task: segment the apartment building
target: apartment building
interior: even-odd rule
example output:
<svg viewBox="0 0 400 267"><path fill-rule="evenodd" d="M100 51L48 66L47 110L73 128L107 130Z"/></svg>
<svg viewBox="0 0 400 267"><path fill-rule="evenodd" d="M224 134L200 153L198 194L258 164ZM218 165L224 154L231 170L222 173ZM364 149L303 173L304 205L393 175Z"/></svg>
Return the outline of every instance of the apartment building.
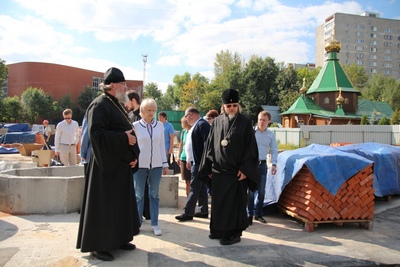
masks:
<svg viewBox="0 0 400 267"><path fill-rule="evenodd" d="M391 76L397 80L400 80L400 20L380 18L380 13L365 12L359 15L336 13L326 18L324 24L320 25L316 30L316 66L323 66L327 56L325 49L325 44L332 39L332 34L341 44L341 50L338 54L338 58L343 65L352 64L354 63L360 66L364 67L365 72L370 75L377 73L382 73L386 75Z"/></svg>

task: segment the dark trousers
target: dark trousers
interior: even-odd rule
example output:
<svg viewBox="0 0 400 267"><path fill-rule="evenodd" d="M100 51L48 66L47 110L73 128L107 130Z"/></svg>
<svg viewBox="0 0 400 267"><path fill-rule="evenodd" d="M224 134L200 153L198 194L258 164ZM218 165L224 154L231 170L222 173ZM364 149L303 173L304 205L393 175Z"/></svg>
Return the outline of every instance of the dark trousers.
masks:
<svg viewBox="0 0 400 267"><path fill-rule="evenodd" d="M196 203L198 202L199 210L198 212L205 214L208 214L208 199L207 188L205 184L201 181L200 180L195 178L197 175L198 167L196 166L192 166L191 171L191 173L190 192L184 209L184 213L189 216L193 216L195 212Z"/></svg>
<svg viewBox="0 0 400 267"><path fill-rule="evenodd" d="M146 180L145 188L144 199L144 204L143 215L147 221L151 219L150 212L149 196L148 183L148 177Z"/></svg>

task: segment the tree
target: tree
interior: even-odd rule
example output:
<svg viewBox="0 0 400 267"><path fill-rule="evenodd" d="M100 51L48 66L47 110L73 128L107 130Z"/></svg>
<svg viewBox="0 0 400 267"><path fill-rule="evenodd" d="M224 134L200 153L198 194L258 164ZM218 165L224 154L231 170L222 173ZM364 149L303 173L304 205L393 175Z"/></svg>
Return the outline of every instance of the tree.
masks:
<svg viewBox="0 0 400 267"><path fill-rule="evenodd" d="M4 106L2 112L2 119L6 121L7 122L17 122L21 121L22 117L22 107L21 102L17 95L13 97L7 97L3 99L3 102Z"/></svg>
<svg viewBox="0 0 400 267"><path fill-rule="evenodd" d="M360 122L360 125L369 125L370 123L367 115L365 114L363 114Z"/></svg>
<svg viewBox="0 0 400 267"><path fill-rule="evenodd" d="M88 86L86 86L84 90L77 98L77 104L82 110L86 111L87 108L90 104L99 94L99 93L94 92L92 88Z"/></svg>
<svg viewBox="0 0 400 267"><path fill-rule="evenodd" d="M158 87L157 83L153 82L149 82L145 87L144 98L153 98L157 103L161 100L162 94L161 90L158 89Z"/></svg>
<svg viewBox="0 0 400 267"><path fill-rule="evenodd" d="M1 89L3 84L6 79L7 81L8 75L8 67L6 66L6 62L4 60L0 59L0 89ZM0 92L0 97L2 96L2 92Z"/></svg>
<svg viewBox="0 0 400 267"><path fill-rule="evenodd" d="M398 108L396 108L394 112L391 116L391 120L390 121L391 125L400 125L400 112Z"/></svg>
<svg viewBox="0 0 400 267"><path fill-rule="evenodd" d="M385 115L378 121L378 125L390 125L390 121Z"/></svg>
<svg viewBox="0 0 400 267"><path fill-rule="evenodd" d="M302 82L304 77L306 79L305 81L305 85L308 90L318 75L321 69L321 67L310 69L307 67L303 67L305 68L299 68L297 71L298 80Z"/></svg>
<svg viewBox="0 0 400 267"><path fill-rule="evenodd" d="M400 108L400 83L393 78L388 76L381 73L372 75L364 89L362 91L362 96L364 99L368 99L372 101L382 102L386 102L390 105L392 109Z"/></svg>
<svg viewBox="0 0 400 267"><path fill-rule="evenodd" d="M278 67L272 58L268 57L264 59L253 55L247 64L243 72L244 81L243 85L238 88L241 95L240 99L244 107L243 113L249 116L255 124L257 120L257 115L261 108L261 105L277 105L279 98L275 88L275 81L279 71Z"/></svg>
<svg viewBox="0 0 400 267"><path fill-rule="evenodd" d="M287 110L297 99L301 95L299 91L302 86L302 82L299 80L298 73L291 67L283 70L278 73L276 80L276 86L279 96L279 100L278 104L282 112ZM311 76L310 74L303 70L303 75ZM307 79L305 81L305 87L307 83ZM307 67L303 69L308 69Z"/></svg>
<svg viewBox="0 0 400 267"><path fill-rule="evenodd" d="M36 122L40 118L46 118L51 115L51 105L52 101L50 97L44 93L43 89L32 88L34 87L28 87L21 95L21 99L23 110L24 117L32 124Z"/></svg>
<svg viewBox="0 0 400 267"><path fill-rule="evenodd" d="M343 68L347 76L354 87L356 89L360 91L365 87L368 81L368 76L365 72L364 68L353 63L354 64L348 64L343 66Z"/></svg>

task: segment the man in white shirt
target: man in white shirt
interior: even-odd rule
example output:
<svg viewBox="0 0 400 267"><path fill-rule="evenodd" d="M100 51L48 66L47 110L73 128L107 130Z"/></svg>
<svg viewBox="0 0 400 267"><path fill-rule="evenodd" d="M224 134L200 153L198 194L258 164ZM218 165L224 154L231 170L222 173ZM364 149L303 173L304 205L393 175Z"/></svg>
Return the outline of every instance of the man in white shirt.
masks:
<svg viewBox="0 0 400 267"><path fill-rule="evenodd" d="M65 166L76 166L77 160L77 153L76 146L79 141L79 126L77 122L72 119L72 109L65 109L63 113L64 120L57 124L56 128L55 139L55 155L59 156L61 163Z"/></svg>

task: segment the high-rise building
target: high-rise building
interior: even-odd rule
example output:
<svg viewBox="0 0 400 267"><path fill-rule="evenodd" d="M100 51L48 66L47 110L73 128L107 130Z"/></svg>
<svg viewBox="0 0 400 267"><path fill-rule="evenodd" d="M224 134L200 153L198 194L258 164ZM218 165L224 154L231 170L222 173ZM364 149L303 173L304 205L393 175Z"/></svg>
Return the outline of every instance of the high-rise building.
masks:
<svg viewBox="0 0 400 267"><path fill-rule="evenodd" d="M400 80L400 20L380 18L380 13L365 12L359 15L336 13L326 18L324 24L320 25L316 30L316 66L323 66L327 56L325 49L325 44L331 40L332 36L341 43L341 51L338 55L338 58L343 65L356 63L355 64L364 68L365 72L369 75L377 73L382 73L386 75L391 76L397 80Z"/></svg>

